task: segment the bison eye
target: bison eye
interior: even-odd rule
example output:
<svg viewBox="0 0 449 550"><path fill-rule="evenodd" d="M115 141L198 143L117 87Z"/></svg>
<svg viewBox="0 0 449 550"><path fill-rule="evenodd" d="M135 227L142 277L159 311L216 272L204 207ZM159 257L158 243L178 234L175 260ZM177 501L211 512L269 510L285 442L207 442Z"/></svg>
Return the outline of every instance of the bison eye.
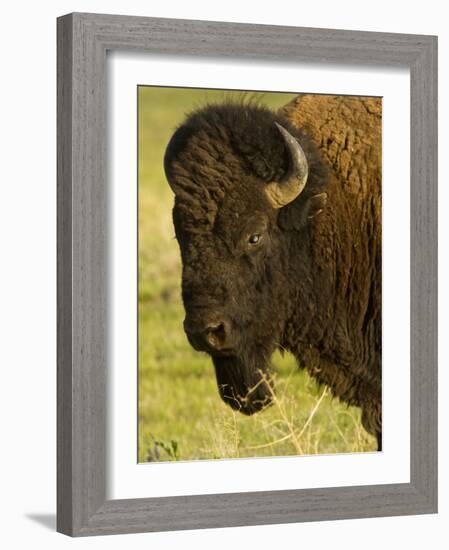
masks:
<svg viewBox="0 0 449 550"><path fill-rule="evenodd" d="M254 245L258 244L261 238L261 235L259 234L254 234L250 236L248 242L253 245Z"/></svg>

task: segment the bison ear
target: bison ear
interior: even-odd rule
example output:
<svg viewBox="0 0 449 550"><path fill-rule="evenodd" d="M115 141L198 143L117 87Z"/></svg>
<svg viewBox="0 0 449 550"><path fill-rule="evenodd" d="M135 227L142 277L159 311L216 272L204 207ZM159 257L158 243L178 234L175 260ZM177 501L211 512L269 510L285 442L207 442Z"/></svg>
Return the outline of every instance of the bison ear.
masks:
<svg viewBox="0 0 449 550"><path fill-rule="evenodd" d="M311 219L313 218L322 212L327 203L327 193L323 192L312 196L307 200L307 218Z"/></svg>
<svg viewBox="0 0 449 550"><path fill-rule="evenodd" d="M322 213L327 203L327 193L323 192L303 199L289 206L284 207L279 214L278 222L282 229L300 231L315 217Z"/></svg>

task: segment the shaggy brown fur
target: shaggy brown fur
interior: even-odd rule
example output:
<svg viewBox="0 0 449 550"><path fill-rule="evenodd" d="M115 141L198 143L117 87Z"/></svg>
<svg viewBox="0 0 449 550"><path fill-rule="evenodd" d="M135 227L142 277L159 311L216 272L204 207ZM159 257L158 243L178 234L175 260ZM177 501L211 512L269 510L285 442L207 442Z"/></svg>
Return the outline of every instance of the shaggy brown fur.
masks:
<svg viewBox="0 0 449 550"><path fill-rule="evenodd" d="M333 394L349 404L361 407L363 426L381 440L381 100L374 98L301 95L277 113L253 105L231 104L211 106L191 114L173 136L167 148L165 163L167 177L176 195L173 217L183 263L183 298L189 326L198 326L211 319L226 326L226 354L206 349L212 355L221 396L228 404L246 414L252 414L270 403L269 378L270 356L276 348L289 350L314 378L330 387ZM288 169L289 157L283 140L274 122L281 124L300 142L309 163L309 178L304 192L293 202L278 210L270 206L263 187L272 181L280 181ZM253 233L262 236L256 247L248 243ZM327 206L316 200L324 191L328 194ZM189 336L191 342L198 350L203 348Z"/></svg>

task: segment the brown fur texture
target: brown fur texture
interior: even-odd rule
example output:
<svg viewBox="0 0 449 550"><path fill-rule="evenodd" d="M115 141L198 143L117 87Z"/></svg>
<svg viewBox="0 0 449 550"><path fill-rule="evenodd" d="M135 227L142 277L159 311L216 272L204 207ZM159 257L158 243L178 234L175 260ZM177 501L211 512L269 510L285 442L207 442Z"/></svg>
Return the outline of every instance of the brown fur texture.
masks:
<svg viewBox="0 0 449 550"><path fill-rule="evenodd" d="M213 360L220 394L228 404L246 414L252 414L270 403L270 357L276 348L289 350L317 381L325 384L344 402L361 407L363 425L381 440L381 100L376 98L301 95L277 113L251 104L212 105L191 114L173 136L167 148L165 166L167 177L176 196L173 217L183 263L183 300L189 329L213 322L225 328L225 354L201 346L188 334L192 346L209 352ZM309 177L304 192L294 201L280 209L271 207L263 188L272 181L281 181L289 166L289 156L275 121L285 127L301 144L309 163ZM256 246L249 243L253 234L261 236ZM320 198L325 191L328 197L325 206Z"/></svg>
<svg viewBox="0 0 449 550"><path fill-rule="evenodd" d="M283 113L297 126L305 130L319 147L323 157L332 168L327 189L330 207L317 217L311 235L311 248L314 258L315 285L321 295L317 302L320 306L315 313L306 339L291 328L292 348L313 377L329 386L334 394L349 404L362 406L362 422L368 431L374 434L381 433L381 161L381 98L369 98L307 95L299 97L284 108Z"/></svg>

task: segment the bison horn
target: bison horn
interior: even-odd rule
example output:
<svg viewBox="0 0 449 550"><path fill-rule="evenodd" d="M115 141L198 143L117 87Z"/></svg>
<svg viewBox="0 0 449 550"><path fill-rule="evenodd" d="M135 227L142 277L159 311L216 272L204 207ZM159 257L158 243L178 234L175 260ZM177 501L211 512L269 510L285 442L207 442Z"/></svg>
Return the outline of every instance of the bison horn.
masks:
<svg viewBox="0 0 449 550"><path fill-rule="evenodd" d="M265 187L265 191L272 206L276 209L281 208L291 202L300 195L306 185L308 174L308 165L306 157L302 148L296 139L283 127L279 124L275 122L276 126L283 137L289 153L289 170L282 180L278 182L271 182Z"/></svg>

